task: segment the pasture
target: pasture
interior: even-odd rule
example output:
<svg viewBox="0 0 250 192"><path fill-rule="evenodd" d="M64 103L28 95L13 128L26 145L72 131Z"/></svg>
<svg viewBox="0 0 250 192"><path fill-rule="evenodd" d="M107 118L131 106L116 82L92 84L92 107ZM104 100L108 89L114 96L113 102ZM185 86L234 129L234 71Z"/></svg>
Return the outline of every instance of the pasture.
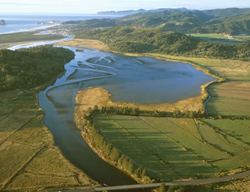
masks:
<svg viewBox="0 0 250 192"><path fill-rule="evenodd" d="M222 44L237 45L243 43L245 43L243 42L248 39L246 37L244 38L239 38L242 36L236 36L238 37L233 36L231 37L224 34L209 33L207 34L199 34L195 33L193 34L186 34L188 35L202 39L204 41L212 42L213 43Z"/></svg>
<svg viewBox="0 0 250 192"><path fill-rule="evenodd" d="M146 168L149 176L169 180L180 178L212 177L220 174L224 172L228 172L232 169L240 168L245 166L249 166L250 153L248 151L250 148L249 143L239 140L237 134L229 134L224 131L219 131L214 126L210 126L210 120L199 121L199 120L184 118L145 117L111 115L109 116L100 114L94 117L94 125L109 142L132 160L139 166ZM239 121L242 125L248 123L245 121ZM241 163L233 164L236 160ZM249 138L244 136L246 140Z"/></svg>

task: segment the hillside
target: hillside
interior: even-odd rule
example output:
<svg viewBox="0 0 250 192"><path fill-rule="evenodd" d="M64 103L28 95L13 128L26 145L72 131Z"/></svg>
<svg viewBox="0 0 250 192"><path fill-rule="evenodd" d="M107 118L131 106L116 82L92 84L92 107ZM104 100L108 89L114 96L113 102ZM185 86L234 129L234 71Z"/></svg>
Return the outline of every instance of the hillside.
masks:
<svg viewBox="0 0 250 192"><path fill-rule="evenodd" d="M103 19L99 20L97 19L85 21L75 21L64 23L67 24L72 24L73 32L76 32L84 28L103 28L117 26L131 26L145 28L153 28L170 31L175 31L183 33L225 33L233 35L250 34L250 8L241 9L237 8L229 8L227 9L220 9L200 11L198 10L174 9L162 9L146 11L128 15L126 16L115 19Z"/></svg>
<svg viewBox="0 0 250 192"><path fill-rule="evenodd" d="M6 50L0 50L0 91L19 89L25 89L34 87L42 84L49 81L55 76L64 71L64 64L74 58L74 53L69 50L62 48L54 48L50 45L46 46L40 46L32 48L26 49L20 49L16 51Z"/></svg>
<svg viewBox="0 0 250 192"><path fill-rule="evenodd" d="M216 33L220 33L239 34L244 33L248 34L250 29L250 9L244 9L232 8L230 9L220 9L205 11L192 10L186 11L169 10L152 12L150 13L141 13L124 17L117 20L117 25L125 25L141 27L150 27L159 28L165 30L169 30L182 32L186 33L189 32Z"/></svg>
<svg viewBox="0 0 250 192"><path fill-rule="evenodd" d="M237 45L222 45L213 43L205 42L200 39L189 36L183 34L178 32L168 31L163 31L159 29L146 28L124 27L110 27L112 28L100 29L86 29L77 34L75 38L92 39L99 40L103 42L108 45L111 50L115 51L131 53L139 53L148 52L169 54L182 55L195 55L201 57L209 57L218 58L231 59L250 60L250 43L243 44Z"/></svg>

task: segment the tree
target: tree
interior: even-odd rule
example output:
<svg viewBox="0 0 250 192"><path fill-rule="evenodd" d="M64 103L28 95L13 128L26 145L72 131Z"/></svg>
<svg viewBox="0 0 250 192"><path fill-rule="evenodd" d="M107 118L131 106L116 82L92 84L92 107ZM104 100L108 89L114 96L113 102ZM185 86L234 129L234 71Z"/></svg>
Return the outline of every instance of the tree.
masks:
<svg viewBox="0 0 250 192"><path fill-rule="evenodd" d="M111 160L117 162L118 160L120 155L118 150L114 147L113 147L110 153L110 156Z"/></svg>
<svg viewBox="0 0 250 192"><path fill-rule="evenodd" d="M160 185L159 192L165 192L165 183L163 183Z"/></svg>

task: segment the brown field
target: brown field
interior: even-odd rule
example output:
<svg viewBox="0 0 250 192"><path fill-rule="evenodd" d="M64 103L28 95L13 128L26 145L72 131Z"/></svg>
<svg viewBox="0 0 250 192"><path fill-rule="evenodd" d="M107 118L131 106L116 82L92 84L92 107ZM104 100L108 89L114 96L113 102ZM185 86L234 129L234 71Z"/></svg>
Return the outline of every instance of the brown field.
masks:
<svg viewBox="0 0 250 192"><path fill-rule="evenodd" d="M81 39L73 39L69 41L59 42L55 43L55 45L66 46L70 46L74 47L81 48L87 47L96 49L104 51L107 51L108 50L108 46L103 43L102 42L97 40Z"/></svg>
<svg viewBox="0 0 250 192"><path fill-rule="evenodd" d="M156 111L154 110L163 111L168 111L172 112L176 110L185 111L197 111L199 110L204 111L203 100L206 95L202 95L198 97L189 98L178 102L173 104L168 103L158 104L150 104L146 105L134 103L116 102L115 102L111 100L111 96L109 92L103 88L97 87L99 88L87 88L89 89L83 91L79 91L75 99L76 103L76 110L81 114L89 108L93 108L96 104L100 109L102 106L115 107L121 107L138 108L141 110Z"/></svg>

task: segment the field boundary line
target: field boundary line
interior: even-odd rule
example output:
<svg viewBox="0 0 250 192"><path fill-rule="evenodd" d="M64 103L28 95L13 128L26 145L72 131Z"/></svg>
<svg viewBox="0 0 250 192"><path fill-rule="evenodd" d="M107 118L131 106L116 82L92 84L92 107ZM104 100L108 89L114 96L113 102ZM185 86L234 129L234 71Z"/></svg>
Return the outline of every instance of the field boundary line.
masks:
<svg viewBox="0 0 250 192"><path fill-rule="evenodd" d="M192 154L197 157L203 162L204 162L210 166L214 168L218 171L220 172L220 170L216 167L210 163L205 159L202 158L202 157L195 153L191 150L188 149L184 146L178 143L178 142L171 138L171 141L172 140L183 149L184 149ZM146 121L146 124L147 122L150 126L159 131L165 136L168 138L170 138L169 136L168 136L160 130L155 127ZM169 122L171 123L175 125L175 124L170 121ZM196 137L193 138L197 139ZM168 121L165 117L164 119L166 119ZM145 121L144 119L143 121Z"/></svg>
<svg viewBox="0 0 250 192"><path fill-rule="evenodd" d="M229 158L233 156L229 153L221 149L216 147L208 142L204 141L206 140L202 141L198 139L198 141L210 147L223 153L227 155L228 157L229 155ZM170 120L166 118L165 119L173 124L178 127L185 131L185 130L181 128L182 127L176 124ZM196 140L197 138L190 134L189 135L195 138ZM206 160L205 160L205 161L209 162ZM212 162L211 160L210 162Z"/></svg>
<svg viewBox="0 0 250 192"><path fill-rule="evenodd" d="M219 132L229 143L233 143L229 141L225 136L227 136L233 139L234 140L235 140L247 146L248 146L248 148L244 147L245 150L249 150L250 149L250 145L239 139L236 139L238 138L232 136L221 129L213 125L210 125L209 123L202 121L202 122L211 127L215 130L213 131ZM233 144L235 144L234 142Z"/></svg>
<svg viewBox="0 0 250 192"><path fill-rule="evenodd" d="M182 176L183 175L179 175L181 174L174 169L176 168L174 168L167 162L161 158L160 157L160 156L153 151L147 147L147 145L138 138L124 127L119 124L119 123L112 119L111 120L108 116L108 120L109 119L112 121L127 132L128 132L130 137L133 139L134 139L142 146L154 156L158 159L160 160L160 162L164 164L165 165L166 165L174 171L172 172L175 172L178 176ZM159 173L156 172L158 175ZM154 172L156 171L152 171Z"/></svg>
<svg viewBox="0 0 250 192"><path fill-rule="evenodd" d="M2 186L2 189L5 189L16 177L17 176L21 173L30 162L43 150L46 148L44 147L41 148L37 150L37 151L33 153L29 159L21 165L19 169L11 176L10 177Z"/></svg>
<svg viewBox="0 0 250 192"><path fill-rule="evenodd" d="M226 154L229 155L229 158L235 157L234 156L232 153L222 149L213 144L208 141L201 135L202 139L202 141L203 143L208 145L212 147L213 148L217 149ZM195 119L194 118L195 126L197 127L197 131L198 129L200 134L201 134ZM213 127L208 126L211 128Z"/></svg>
<svg viewBox="0 0 250 192"><path fill-rule="evenodd" d="M1 142L0 141L0 146L5 142L14 134L21 129L31 122L33 118L30 118L27 122L22 125L12 133L8 136Z"/></svg>

